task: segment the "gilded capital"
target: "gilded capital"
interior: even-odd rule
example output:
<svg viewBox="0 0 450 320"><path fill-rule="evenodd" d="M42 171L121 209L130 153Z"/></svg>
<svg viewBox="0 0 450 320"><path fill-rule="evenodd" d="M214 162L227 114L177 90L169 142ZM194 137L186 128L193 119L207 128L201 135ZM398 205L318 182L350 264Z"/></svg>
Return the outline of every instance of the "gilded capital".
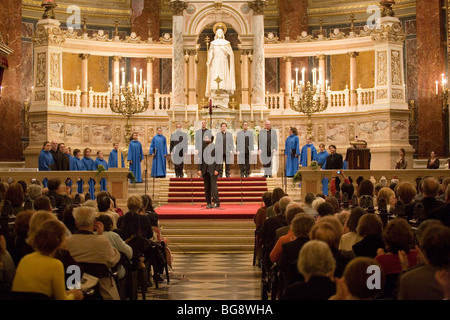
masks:
<svg viewBox="0 0 450 320"><path fill-rule="evenodd" d="M325 60L325 56L326 58L325 54L319 54L316 56L318 60Z"/></svg>
<svg viewBox="0 0 450 320"><path fill-rule="evenodd" d="M255 1L248 2L249 8L253 10L254 15L262 15L264 14L264 10L267 5L266 1L264 0L253 0Z"/></svg>
<svg viewBox="0 0 450 320"><path fill-rule="evenodd" d="M154 57L146 57L146 62L149 63L153 63L155 59Z"/></svg>
<svg viewBox="0 0 450 320"><path fill-rule="evenodd" d="M292 57L290 56L284 56L283 59L285 62L291 62L292 61Z"/></svg>
<svg viewBox="0 0 450 320"><path fill-rule="evenodd" d="M123 58L120 56L114 56L112 58L114 63L115 62L121 62L119 61Z"/></svg>
<svg viewBox="0 0 450 320"><path fill-rule="evenodd" d="M35 31L32 37L33 42L36 47L41 46L45 46L49 45L54 46L61 46L65 41L65 36L64 32L60 29L59 25L53 25L47 26L39 25Z"/></svg>
<svg viewBox="0 0 450 320"><path fill-rule="evenodd" d="M79 58L82 60L87 60L90 56L90 54L79 54Z"/></svg>
<svg viewBox="0 0 450 320"><path fill-rule="evenodd" d="M351 58L355 58L360 54L357 52L348 52L348 54Z"/></svg>
<svg viewBox="0 0 450 320"><path fill-rule="evenodd" d="M184 2L179 0L173 0L175 1L170 1L170 2L169 6L172 11L172 15L182 15L184 10L186 9L188 5Z"/></svg>

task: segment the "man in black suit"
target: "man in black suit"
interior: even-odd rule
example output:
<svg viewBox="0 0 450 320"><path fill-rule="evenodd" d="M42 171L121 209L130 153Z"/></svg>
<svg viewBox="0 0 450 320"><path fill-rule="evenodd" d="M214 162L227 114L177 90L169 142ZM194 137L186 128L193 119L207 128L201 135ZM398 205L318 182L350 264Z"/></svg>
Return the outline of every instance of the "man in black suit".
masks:
<svg viewBox="0 0 450 320"><path fill-rule="evenodd" d="M250 158L251 152L254 148L254 143L253 134L248 128L248 122L244 120L242 130L238 132L237 137L237 145L238 163L240 167L240 173L241 177L249 177L251 173L250 168Z"/></svg>
<svg viewBox="0 0 450 320"><path fill-rule="evenodd" d="M202 120L201 123L201 129L196 130L195 133L194 137L195 149L195 153L197 156L195 159L197 164L201 164L202 163L203 151L206 146L204 139L205 134L206 134L210 137L212 137L210 129L207 129L207 124L206 120Z"/></svg>
<svg viewBox="0 0 450 320"><path fill-rule="evenodd" d="M65 144L63 143L59 143L57 149L57 161L58 165L57 166L59 170L64 171L70 171L70 162L69 158L65 155L66 149Z"/></svg>
<svg viewBox="0 0 450 320"><path fill-rule="evenodd" d="M272 159L274 155L278 149L278 140L277 136L276 131L271 128L271 123L268 119L265 122L265 129L260 130L258 141L258 151L261 158L261 162L264 168L264 176L272 179Z"/></svg>
<svg viewBox="0 0 450 320"><path fill-rule="evenodd" d="M216 141L215 143L216 147L216 151L219 167L219 177L223 177L223 165L225 162L225 173L226 177L230 177L231 172L231 165L234 161L234 156L233 158L234 150L233 137L231 132L227 132L227 123L221 123L221 131L216 134Z"/></svg>
<svg viewBox="0 0 450 320"><path fill-rule="evenodd" d="M219 166L216 156L216 148L211 138L208 134L204 134L204 140L203 138L205 147L202 153L202 161L198 165L198 175L203 177L205 192L205 197L207 204L207 209L215 208L220 207L220 202L218 192L217 182ZM214 205L211 203L214 202Z"/></svg>
<svg viewBox="0 0 450 320"><path fill-rule="evenodd" d="M181 130L181 124L176 124L176 131L171 135L170 144L170 152L172 155L172 160L174 164L175 172L177 178L183 178L184 157L188 150L188 138L186 133Z"/></svg>
<svg viewBox="0 0 450 320"><path fill-rule="evenodd" d="M338 170L343 168L343 159L342 155L337 153L336 151L337 149L335 145L330 145L329 147L330 153L327 157L326 160L325 169L329 170L338 169Z"/></svg>

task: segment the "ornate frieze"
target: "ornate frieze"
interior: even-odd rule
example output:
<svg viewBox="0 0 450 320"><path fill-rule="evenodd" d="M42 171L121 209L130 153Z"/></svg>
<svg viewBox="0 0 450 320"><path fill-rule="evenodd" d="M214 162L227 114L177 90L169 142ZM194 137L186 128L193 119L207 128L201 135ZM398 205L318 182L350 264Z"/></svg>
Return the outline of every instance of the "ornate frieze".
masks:
<svg viewBox="0 0 450 320"><path fill-rule="evenodd" d="M65 33L57 26L52 26L46 27L42 25L38 25L32 37L33 42L35 47L51 45L54 46L61 46L65 41Z"/></svg>
<svg viewBox="0 0 450 320"><path fill-rule="evenodd" d="M61 87L60 66L60 53L51 53L50 56L50 86L53 87L59 88Z"/></svg>
<svg viewBox="0 0 450 320"><path fill-rule="evenodd" d="M391 53L391 67L392 81L392 85L402 85L401 67L400 56L401 58L400 51L396 50L392 50Z"/></svg>
<svg viewBox="0 0 450 320"><path fill-rule="evenodd" d="M46 54L47 53L43 52L37 54L37 58L36 81L35 85L37 88L40 87L45 87L46 85L46 65L47 67L46 58Z"/></svg>
<svg viewBox="0 0 450 320"><path fill-rule="evenodd" d="M387 51L378 51L377 54L377 86L380 86L387 85Z"/></svg>
<svg viewBox="0 0 450 320"><path fill-rule="evenodd" d="M378 28L374 30L371 36L373 41L380 43L387 43L385 42L396 44L403 44L406 37L406 33L404 33L403 29L400 22L395 22L390 25L388 24L382 25Z"/></svg>

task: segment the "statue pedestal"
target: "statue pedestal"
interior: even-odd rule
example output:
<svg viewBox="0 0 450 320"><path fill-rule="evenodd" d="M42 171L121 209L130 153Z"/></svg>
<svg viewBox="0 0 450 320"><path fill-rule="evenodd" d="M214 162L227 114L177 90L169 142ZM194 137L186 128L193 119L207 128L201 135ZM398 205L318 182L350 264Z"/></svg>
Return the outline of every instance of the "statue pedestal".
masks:
<svg viewBox="0 0 450 320"><path fill-rule="evenodd" d="M211 90L211 95L212 105L217 106L223 107L225 108L229 108L229 101L230 93L224 90L219 90L221 91L215 90Z"/></svg>

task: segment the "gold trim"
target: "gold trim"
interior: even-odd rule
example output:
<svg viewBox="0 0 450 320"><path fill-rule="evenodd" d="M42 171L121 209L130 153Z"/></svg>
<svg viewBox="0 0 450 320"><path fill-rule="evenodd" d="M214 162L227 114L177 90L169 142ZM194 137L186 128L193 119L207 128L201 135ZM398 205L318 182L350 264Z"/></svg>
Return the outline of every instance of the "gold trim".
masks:
<svg viewBox="0 0 450 320"><path fill-rule="evenodd" d="M332 8L334 12L341 10L352 10L352 12L356 9L358 9L362 11L366 11L367 7L371 5L379 6L379 1L375 1L371 3L365 3L349 5L345 5L341 6L333 7ZM415 6L415 1L409 0L396 0L396 4L395 5L394 10L406 6ZM316 13L329 12L331 8L332 7L322 7L318 8L308 8L308 11L309 15Z"/></svg>
<svg viewBox="0 0 450 320"><path fill-rule="evenodd" d="M93 7L84 7L80 6L81 11L86 12L100 12L110 14L116 14L131 15L131 9L108 9ZM41 1L35 0L22 0L22 8L25 9L42 12ZM55 13L63 14L67 14L67 8L70 6L66 4L58 4L58 9L54 9Z"/></svg>

